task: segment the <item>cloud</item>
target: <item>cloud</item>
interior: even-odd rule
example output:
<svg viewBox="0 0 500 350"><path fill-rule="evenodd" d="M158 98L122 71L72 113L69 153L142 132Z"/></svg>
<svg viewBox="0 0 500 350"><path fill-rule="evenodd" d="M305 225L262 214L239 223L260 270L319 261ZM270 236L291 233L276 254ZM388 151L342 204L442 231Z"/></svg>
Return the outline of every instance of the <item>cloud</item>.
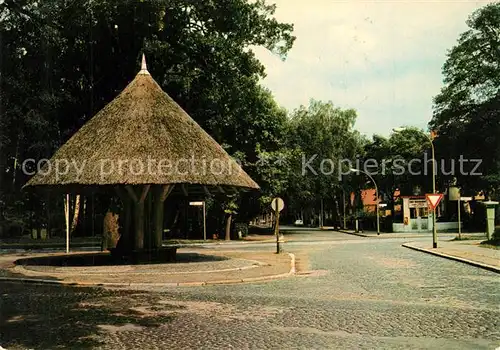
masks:
<svg viewBox="0 0 500 350"><path fill-rule="evenodd" d="M446 58L446 52L455 44L459 34L467 29L465 22L471 12L489 2L457 1L348 1L314 0L307 1L277 0L276 18L283 22L294 23L297 39L285 62L262 48L253 49L257 56L266 67L267 78L262 83L272 90L278 102L288 109L293 109L302 104L307 104L311 98L333 101L338 106L358 109L357 129L366 134L379 133L387 135L393 127L403 124L425 127L432 114L432 99L439 91L442 85L441 68Z"/></svg>

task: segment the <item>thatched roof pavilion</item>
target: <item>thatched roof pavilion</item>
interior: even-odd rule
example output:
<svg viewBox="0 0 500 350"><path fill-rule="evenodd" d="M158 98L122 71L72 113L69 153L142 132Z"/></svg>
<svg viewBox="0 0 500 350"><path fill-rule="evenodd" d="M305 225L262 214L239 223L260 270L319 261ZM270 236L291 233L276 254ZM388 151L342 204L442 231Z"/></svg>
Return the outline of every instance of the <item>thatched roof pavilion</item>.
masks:
<svg viewBox="0 0 500 350"><path fill-rule="evenodd" d="M172 98L165 93L148 72L143 54L141 69L132 82L112 101L100 111L68 140L54 155L48 164L25 185L29 187L61 187L72 191L103 186L114 186L128 210L127 221L130 222L130 211L134 211L134 224L135 230L134 249L144 248L144 201L149 192L153 197L155 222L155 246L160 247L163 228L163 203L174 188L187 196L192 191L208 193L214 189L223 193L227 188L258 189L257 185L212 137L203 130ZM129 235L127 226L124 235Z"/></svg>

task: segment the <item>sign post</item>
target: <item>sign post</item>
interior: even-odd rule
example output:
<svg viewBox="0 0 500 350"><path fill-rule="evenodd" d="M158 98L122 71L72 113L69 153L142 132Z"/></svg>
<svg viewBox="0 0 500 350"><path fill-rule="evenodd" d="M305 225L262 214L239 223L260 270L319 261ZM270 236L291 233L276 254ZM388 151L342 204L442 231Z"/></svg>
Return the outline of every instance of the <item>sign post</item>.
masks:
<svg viewBox="0 0 500 350"><path fill-rule="evenodd" d="M204 231L203 229L204 235L204 240L205 242L207 238L206 237L206 208L205 201L203 201L203 219Z"/></svg>
<svg viewBox="0 0 500 350"><path fill-rule="evenodd" d="M66 214L65 212L66 220L66 254L69 254L69 224L70 226L69 219L69 192L66 196Z"/></svg>
<svg viewBox="0 0 500 350"><path fill-rule="evenodd" d="M277 197L272 200L271 207L272 209L275 213L275 229L276 241L277 249L276 253L278 254L280 253L279 238L279 220L280 212L283 210L284 206L284 202L281 198Z"/></svg>
<svg viewBox="0 0 500 350"><path fill-rule="evenodd" d="M432 212L433 218L433 248L437 248L437 238L436 217L436 209L438 205L443 197L443 194L440 194L435 193L431 194L426 194L426 199Z"/></svg>

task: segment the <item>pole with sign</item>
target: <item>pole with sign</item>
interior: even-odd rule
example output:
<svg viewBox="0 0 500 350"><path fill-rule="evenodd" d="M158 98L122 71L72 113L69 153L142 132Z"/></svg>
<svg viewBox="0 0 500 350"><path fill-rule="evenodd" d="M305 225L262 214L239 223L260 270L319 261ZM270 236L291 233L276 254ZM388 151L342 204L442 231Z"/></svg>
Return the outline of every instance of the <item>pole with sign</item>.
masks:
<svg viewBox="0 0 500 350"><path fill-rule="evenodd" d="M66 252L68 255L69 251L70 229L70 195L68 194L67 193L66 198L65 214L66 224Z"/></svg>
<svg viewBox="0 0 500 350"><path fill-rule="evenodd" d="M206 237L206 205L204 200L203 203L203 219L204 231L203 229L204 235L204 240L205 242L207 238Z"/></svg>
<svg viewBox="0 0 500 350"><path fill-rule="evenodd" d="M443 194L440 194L435 193L431 194L426 194L426 199L432 212L433 218L433 248L437 248L437 237L436 216L436 209L438 205L443 197Z"/></svg>
<svg viewBox="0 0 500 350"><path fill-rule="evenodd" d="M271 205L272 210L275 212L275 234L276 236L277 252L275 253L279 254L280 252L279 239L279 220L280 212L283 210L284 206L284 202L281 198L277 197L272 200Z"/></svg>

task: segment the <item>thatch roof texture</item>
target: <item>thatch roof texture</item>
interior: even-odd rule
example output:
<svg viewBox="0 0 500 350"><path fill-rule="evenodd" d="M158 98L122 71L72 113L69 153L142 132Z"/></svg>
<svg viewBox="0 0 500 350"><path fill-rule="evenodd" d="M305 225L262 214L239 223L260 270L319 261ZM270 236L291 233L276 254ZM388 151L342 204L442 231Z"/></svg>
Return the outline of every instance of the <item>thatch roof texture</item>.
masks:
<svg viewBox="0 0 500 350"><path fill-rule="evenodd" d="M127 184L131 185L148 184L194 184L218 186L223 185L257 189L259 187L211 136L204 131L172 98L165 93L148 72L143 58L142 68L133 81L111 102L100 111L66 142L55 154L50 161L50 167L45 167L28 182L26 186L51 185L104 185ZM77 167L84 170L79 173ZM58 163L60 170L56 171Z"/></svg>

